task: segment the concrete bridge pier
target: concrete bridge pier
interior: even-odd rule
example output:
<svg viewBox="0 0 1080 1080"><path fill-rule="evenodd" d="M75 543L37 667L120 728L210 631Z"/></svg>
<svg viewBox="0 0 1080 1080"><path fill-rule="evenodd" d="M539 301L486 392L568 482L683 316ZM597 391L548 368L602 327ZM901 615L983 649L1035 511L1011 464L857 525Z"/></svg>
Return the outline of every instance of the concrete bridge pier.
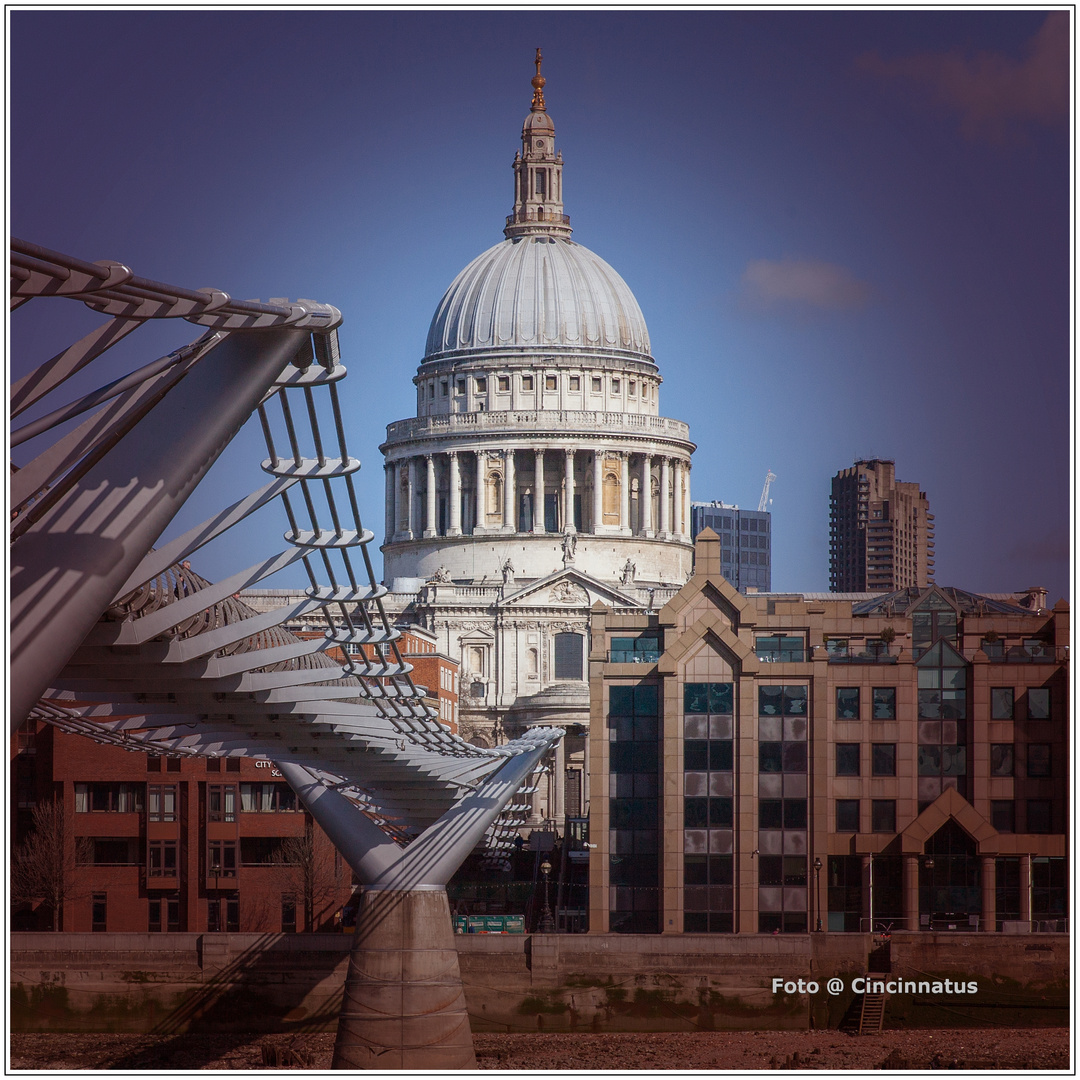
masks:
<svg viewBox="0 0 1080 1080"><path fill-rule="evenodd" d="M508 758L504 765L472 789L415 839L402 848L354 804L299 765L279 761L276 765L365 887L345 985L332 1068L360 1070L475 1070L476 1064L445 885L562 732L558 729L545 729L532 747Z"/></svg>
<svg viewBox="0 0 1080 1080"><path fill-rule="evenodd" d="M469 1070L477 1068L445 888L365 892L357 922L357 938L350 957L332 1067L336 1069L373 1070Z"/></svg>

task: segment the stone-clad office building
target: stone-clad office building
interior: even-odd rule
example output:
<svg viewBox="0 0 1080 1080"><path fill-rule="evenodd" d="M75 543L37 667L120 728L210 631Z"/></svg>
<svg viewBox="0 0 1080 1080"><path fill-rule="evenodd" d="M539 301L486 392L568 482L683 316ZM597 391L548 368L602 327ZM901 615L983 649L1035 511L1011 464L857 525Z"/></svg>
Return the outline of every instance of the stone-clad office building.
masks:
<svg viewBox="0 0 1080 1080"><path fill-rule="evenodd" d="M594 606L591 656L591 802L590 931L749 933L970 928L993 931L1064 928L1068 737L1068 606L1063 600L1048 612L1039 593L990 597L935 586L857 597L832 594L741 595L720 575L720 541L710 529L698 537L694 577L657 613L614 613Z"/></svg>

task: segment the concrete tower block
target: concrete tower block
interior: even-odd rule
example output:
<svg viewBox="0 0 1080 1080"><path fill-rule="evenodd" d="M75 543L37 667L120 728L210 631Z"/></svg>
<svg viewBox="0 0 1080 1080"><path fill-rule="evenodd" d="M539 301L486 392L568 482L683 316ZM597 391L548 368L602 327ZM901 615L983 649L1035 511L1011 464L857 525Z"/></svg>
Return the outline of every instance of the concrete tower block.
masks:
<svg viewBox="0 0 1080 1080"><path fill-rule="evenodd" d="M477 1067L445 889L426 888L406 891L369 891L364 894L346 980L332 1068L366 1070L469 1070Z"/></svg>

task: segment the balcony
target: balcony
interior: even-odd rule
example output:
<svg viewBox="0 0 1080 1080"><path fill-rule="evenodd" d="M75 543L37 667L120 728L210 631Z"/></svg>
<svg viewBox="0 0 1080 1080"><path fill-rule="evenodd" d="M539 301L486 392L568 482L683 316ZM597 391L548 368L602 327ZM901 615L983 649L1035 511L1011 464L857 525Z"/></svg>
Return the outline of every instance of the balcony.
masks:
<svg viewBox="0 0 1080 1080"><path fill-rule="evenodd" d="M681 421L648 414L583 410L553 410L514 410L456 413L404 419L387 425L387 442L392 444L437 436L444 439L447 435L477 436L515 431L603 434L641 434L689 442L689 425Z"/></svg>
<svg viewBox="0 0 1080 1080"><path fill-rule="evenodd" d="M883 642L867 642L864 646L848 647L828 650L828 663L865 664L897 664L902 647L888 645Z"/></svg>

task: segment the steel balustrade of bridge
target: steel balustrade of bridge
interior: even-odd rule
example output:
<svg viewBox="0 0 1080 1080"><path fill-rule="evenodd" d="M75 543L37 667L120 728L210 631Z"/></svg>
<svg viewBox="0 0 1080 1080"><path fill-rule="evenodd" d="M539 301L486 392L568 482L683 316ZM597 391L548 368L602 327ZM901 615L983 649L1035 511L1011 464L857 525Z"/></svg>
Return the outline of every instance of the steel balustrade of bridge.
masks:
<svg viewBox="0 0 1080 1080"><path fill-rule="evenodd" d="M477 843L507 849L527 804L519 800L562 731L541 728L496 749L474 747L441 723L402 659L373 570L353 476L361 464L348 453L337 385L347 372L340 359L337 308L307 300L236 301L217 289L188 290L137 277L116 261L89 263L14 239L11 248L11 309L35 299L67 296L111 318L15 383L11 391L12 447L39 439L36 455L11 475L11 712L15 724L32 717L104 743L161 754L259 757L273 760L366 887L335 1051L336 1068L468 1068L475 1064L446 901L446 881ZM223 449L255 412L265 438L267 484L160 547L154 546ZM180 317L207 329L196 341L72 400L56 404L59 387L148 320ZM285 513L287 549L213 584L191 569L189 555L276 499ZM236 595L292 563L302 563L309 581L305 600L259 615ZM325 617L327 632L317 640L300 640L282 625L317 611ZM396 975L382 971L388 950L399 955ZM383 1008L388 991L401 1008Z"/></svg>

